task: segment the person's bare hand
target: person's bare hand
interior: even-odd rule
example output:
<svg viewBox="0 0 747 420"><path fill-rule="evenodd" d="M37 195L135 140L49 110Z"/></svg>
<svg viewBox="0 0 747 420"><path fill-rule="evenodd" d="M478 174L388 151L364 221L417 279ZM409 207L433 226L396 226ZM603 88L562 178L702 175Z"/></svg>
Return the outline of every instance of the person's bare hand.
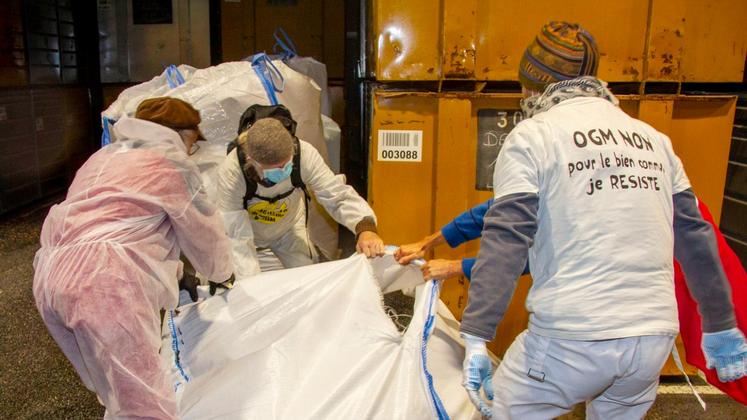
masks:
<svg viewBox="0 0 747 420"><path fill-rule="evenodd" d="M370 231L366 231L359 234L356 246L356 251L365 255L369 258L384 255L384 245L383 240L379 237L377 233Z"/></svg>
<svg viewBox="0 0 747 420"><path fill-rule="evenodd" d="M460 275L462 274L462 264L461 260L434 259L427 262L421 269L425 280L432 280L430 279L441 280Z"/></svg>
<svg viewBox="0 0 747 420"><path fill-rule="evenodd" d="M398 263L404 265L408 264L414 260L419 258L423 258L425 254L425 245L424 241L421 241L413 243L407 244L400 246L395 253L394 256Z"/></svg>

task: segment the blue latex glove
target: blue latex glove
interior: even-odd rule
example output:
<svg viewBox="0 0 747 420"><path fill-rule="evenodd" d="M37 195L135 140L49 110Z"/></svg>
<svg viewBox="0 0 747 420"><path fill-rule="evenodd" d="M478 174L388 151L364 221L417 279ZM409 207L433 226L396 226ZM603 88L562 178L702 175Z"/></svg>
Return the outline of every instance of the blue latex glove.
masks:
<svg viewBox="0 0 747 420"><path fill-rule="evenodd" d="M715 368L720 381L727 382L736 380L746 375L747 365L747 345L743 333L737 328L733 328L728 330L712 333L703 333L702 346L708 368Z"/></svg>
<svg viewBox="0 0 747 420"><path fill-rule="evenodd" d="M485 340L477 337L466 334L462 334L466 344L466 352L463 367L463 385L467 391L471 401L479 410L484 417L491 418L492 414L491 403L485 401L480 394L480 389L482 388L488 400L492 401L494 396L492 385L492 366L490 358L488 357Z"/></svg>

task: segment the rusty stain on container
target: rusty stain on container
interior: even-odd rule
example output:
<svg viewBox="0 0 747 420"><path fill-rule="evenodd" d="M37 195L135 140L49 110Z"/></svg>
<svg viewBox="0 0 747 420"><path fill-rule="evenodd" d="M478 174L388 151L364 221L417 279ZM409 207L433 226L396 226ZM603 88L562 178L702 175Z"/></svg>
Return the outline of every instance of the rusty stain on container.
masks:
<svg viewBox="0 0 747 420"><path fill-rule="evenodd" d="M677 35L680 28L671 29L673 28L658 26L652 33L649 45L649 57L647 63L647 71L644 80L679 81L681 77L680 71L681 67L681 49L684 41L682 37ZM664 21L659 23L663 25L671 22ZM675 21L670 23L678 25Z"/></svg>
<svg viewBox="0 0 747 420"><path fill-rule="evenodd" d="M470 77L474 77L474 71L469 69L467 66L468 61L474 62L475 56L475 48L459 48L458 46L454 46L450 55L450 70L447 75L448 76Z"/></svg>
<svg viewBox="0 0 747 420"><path fill-rule="evenodd" d="M745 52L747 48L747 27L743 23L743 18L747 13L747 3L743 0L721 0L717 2L712 0L681 0L661 1L655 0L651 10L650 43L658 47L659 52L667 51L674 55L672 75L666 79L684 82L737 82L742 80ZM660 61L650 61L648 77L655 79L662 74L659 66L666 65ZM655 34L662 32L666 28L671 31L667 39L656 38ZM737 46L736 51L727 46L734 42Z"/></svg>

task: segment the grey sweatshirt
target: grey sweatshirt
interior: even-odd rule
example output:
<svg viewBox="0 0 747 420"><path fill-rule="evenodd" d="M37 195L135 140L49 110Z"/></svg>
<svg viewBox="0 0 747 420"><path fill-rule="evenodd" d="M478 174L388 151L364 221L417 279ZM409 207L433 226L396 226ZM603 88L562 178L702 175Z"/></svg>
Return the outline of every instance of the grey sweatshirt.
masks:
<svg viewBox="0 0 747 420"><path fill-rule="evenodd" d="M537 228L537 215L539 198L536 194L521 193L504 196L494 201L485 216L481 247L472 273L467 306L463 315L461 332L489 340L493 339L498 324L503 317L515 289L517 280L527 263L529 249L532 245ZM698 303L703 322L703 332L714 332L732 328L736 325L729 284L720 262L715 236L712 226L701 217L693 191L689 189L673 195L675 257L682 266L690 292Z"/></svg>

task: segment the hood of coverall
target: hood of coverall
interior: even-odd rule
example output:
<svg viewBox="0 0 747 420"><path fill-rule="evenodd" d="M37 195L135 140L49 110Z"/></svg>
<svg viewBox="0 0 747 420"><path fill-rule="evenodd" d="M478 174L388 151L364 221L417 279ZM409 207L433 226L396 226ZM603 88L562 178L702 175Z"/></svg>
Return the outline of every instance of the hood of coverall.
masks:
<svg viewBox="0 0 747 420"><path fill-rule="evenodd" d="M113 139L111 147L126 149L136 149L141 148L145 149L156 150L164 154L169 160L178 161L190 161L186 147L179 134L174 130L168 127L149 121L141 119L128 117L122 117L113 127Z"/></svg>
<svg viewBox="0 0 747 420"><path fill-rule="evenodd" d="M132 149L146 149L156 151L164 155L183 176L191 193L196 194L202 187L202 182L197 165L187 154L186 146L177 132L167 127L148 121L135 118L123 117L113 126L113 143L106 147L118 149L115 153L124 153Z"/></svg>

